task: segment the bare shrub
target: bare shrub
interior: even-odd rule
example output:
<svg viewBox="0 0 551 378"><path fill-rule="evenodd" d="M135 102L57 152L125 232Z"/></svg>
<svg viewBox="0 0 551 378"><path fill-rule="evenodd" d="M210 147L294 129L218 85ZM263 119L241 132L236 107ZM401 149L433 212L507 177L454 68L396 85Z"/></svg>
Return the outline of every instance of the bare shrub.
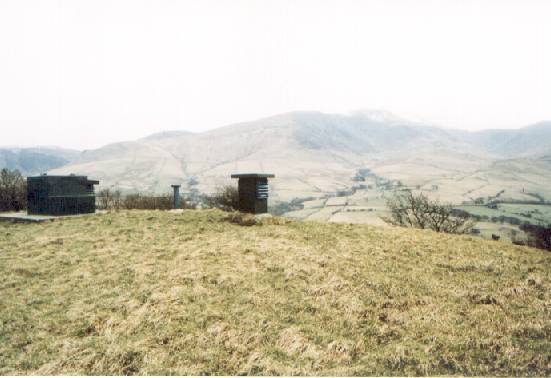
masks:
<svg viewBox="0 0 551 378"><path fill-rule="evenodd" d="M99 191L97 195L97 204L100 209L111 210L117 210L121 209L122 205L122 196L120 190L111 190L107 188Z"/></svg>
<svg viewBox="0 0 551 378"><path fill-rule="evenodd" d="M140 194L130 194L125 197L122 202L122 207L126 209L135 209L152 210L156 209L163 210L168 210L173 208L173 198L171 194L166 194L159 196L148 196Z"/></svg>
<svg viewBox="0 0 551 378"><path fill-rule="evenodd" d="M206 197L206 204L211 207L215 207L227 211L231 211L238 210L239 206L239 196L237 187L231 185L227 185L217 189L214 195Z"/></svg>
<svg viewBox="0 0 551 378"><path fill-rule="evenodd" d="M2 169L0 172L0 211L18 211L25 210L27 206L27 190L26 181L18 170L14 170Z"/></svg>
<svg viewBox="0 0 551 378"><path fill-rule="evenodd" d="M168 210L173 208L173 203L174 199L172 194L165 194L157 196L150 195L146 195L138 193L130 194L123 196L119 190L102 189L97 195L97 200L98 208L108 210L132 209L153 210ZM180 201L180 208L185 208L185 204L182 198Z"/></svg>
<svg viewBox="0 0 551 378"><path fill-rule="evenodd" d="M397 226L425 229L430 229L439 232L461 234L470 232L475 223L465 214L454 215L452 206L448 204L442 204L437 201L430 200L427 196L421 193L415 194L409 190L405 190L396 193L387 200L387 206L390 211L390 217L384 218L387 222Z"/></svg>

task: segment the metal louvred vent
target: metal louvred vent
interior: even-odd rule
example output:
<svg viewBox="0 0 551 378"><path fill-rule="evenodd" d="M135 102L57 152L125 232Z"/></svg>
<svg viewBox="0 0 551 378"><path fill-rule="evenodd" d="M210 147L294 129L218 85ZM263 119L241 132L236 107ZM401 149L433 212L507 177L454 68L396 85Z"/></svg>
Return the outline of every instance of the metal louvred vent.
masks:
<svg viewBox="0 0 551 378"><path fill-rule="evenodd" d="M256 195L257 199L264 199L268 198L269 188L268 184L265 184L257 183L256 188Z"/></svg>

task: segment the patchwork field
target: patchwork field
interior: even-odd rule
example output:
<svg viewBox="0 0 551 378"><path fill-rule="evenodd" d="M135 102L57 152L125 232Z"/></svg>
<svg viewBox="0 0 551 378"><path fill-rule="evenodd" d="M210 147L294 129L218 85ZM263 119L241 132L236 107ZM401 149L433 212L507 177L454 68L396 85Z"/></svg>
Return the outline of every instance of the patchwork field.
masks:
<svg viewBox="0 0 551 378"><path fill-rule="evenodd" d="M541 225L551 224L551 204L518 204L498 203L494 209L484 205L466 205L449 200L454 197L442 187L431 189L431 185L426 185L420 189L410 186L405 188L412 190L416 193L422 193L442 203L451 203L455 209L463 210L476 217L478 221L474 227L481 231L477 235L488 240L492 239L492 235L498 235L502 241L511 242L515 240L521 241L527 238L526 234L520 229L519 225L526 223ZM383 187L378 187L374 181L365 180L364 186L369 185L370 189L357 189L352 194L305 201L301 210L290 211L284 214L288 218L299 220L308 220L387 226L383 220L388 214L386 199L393 195L394 189L387 190ZM525 201L530 200L534 201L534 197L526 195ZM503 190L503 195L507 197L507 191Z"/></svg>
<svg viewBox="0 0 551 378"><path fill-rule="evenodd" d="M275 217L256 224L253 219L217 211L187 211L180 212L132 211L64 219L45 224L0 223L0 374L147 374L368 375L551 375L551 253L474 238L436 234L428 231L358 225L291 221Z"/></svg>
<svg viewBox="0 0 551 378"><path fill-rule="evenodd" d="M380 218L387 214L386 202L384 196L384 191L378 190L367 190L361 189L350 195L312 200L303 202L304 209L300 210L291 211L284 214L288 218L300 220L320 221L325 222L338 222L375 225L380 226L384 226L387 224Z"/></svg>

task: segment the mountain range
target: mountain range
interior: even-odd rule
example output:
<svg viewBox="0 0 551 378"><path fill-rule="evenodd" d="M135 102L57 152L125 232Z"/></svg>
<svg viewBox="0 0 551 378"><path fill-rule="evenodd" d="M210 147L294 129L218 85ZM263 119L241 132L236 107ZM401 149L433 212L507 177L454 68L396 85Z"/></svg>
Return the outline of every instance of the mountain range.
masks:
<svg viewBox="0 0 551 378"><path fill-rule="evenodd" d="M72 155L66 164L48 170L52 174L84 174L100 180L102 187L116 187L126 191L169 192L171 184L181 183L184 191L212 192L216 187L230 183L230 174L236 172L274 172L277 178L272 181L272 198L277 201L303 197L317 197L353 186L353 177L358 170L367 168L382 177L392 180L400 180L408 185L429 186L437 185L446 189L441 191L446 200L461 201L478 196L493 195L501 190L518 193L530 191L550 198L551 176L551 122L547 121L514 130L489 130L470 132L443 128L404 120L386 112L360 111L346 115L315 112L292 112L254 121L235 124L204 132L166 131L137 140L110 144L98 149L84 151L76 156Z"/></svg>
<svg viewBox="0 0 551 378"><path fill-rule="evenodd" d="M24 175L33 175L66 165L78 158L80 151L74 150L64 149L56 147L12 148L0 148L0 168L7 168L20 171Z"/></svg>

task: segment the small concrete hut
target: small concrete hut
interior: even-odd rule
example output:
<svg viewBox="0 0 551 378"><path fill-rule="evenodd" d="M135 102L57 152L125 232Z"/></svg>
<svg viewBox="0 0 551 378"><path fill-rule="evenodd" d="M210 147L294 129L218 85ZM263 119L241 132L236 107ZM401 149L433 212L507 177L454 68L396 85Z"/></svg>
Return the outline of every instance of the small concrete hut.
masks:
<svg viewBox="0 0 551 378"><path fill-rule="evenodd" d="M90 180L85 176L78 176L74 175L64 176L56 176L42 175L27 178L27 193L28 209L27 211L29 215L71 215L87 213L94 213L96 208L94 186L100 183L95 180Z"/></svg>
<svg viewBox="0 0 551 378"><path fill-rule="evenodd" d="M239 207L239 211L249 213L257 214L268 213L268 192L269 194L268 178L274 178L275 174L257 173L245 173L241 174L232 174L230 177L238 179Z"/></svg>

